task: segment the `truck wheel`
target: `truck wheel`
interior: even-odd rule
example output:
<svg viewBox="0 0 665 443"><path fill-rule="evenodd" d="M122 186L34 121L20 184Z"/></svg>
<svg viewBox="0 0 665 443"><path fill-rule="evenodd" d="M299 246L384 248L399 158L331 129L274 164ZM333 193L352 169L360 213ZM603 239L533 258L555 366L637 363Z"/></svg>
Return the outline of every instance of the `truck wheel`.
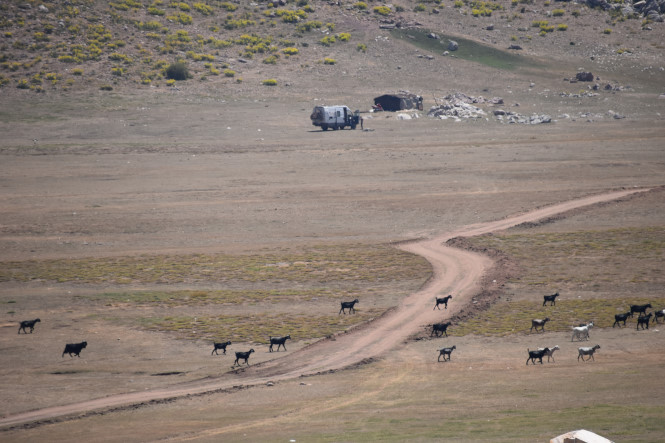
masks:
<svg viewBox="0 0 665 443"><path fill-rule="evenodd" d="M338 126L336 125L334 125L333 128L333 130L338 130Z"/></svg>
<svg viewBox="0 0 665 443"><path fill-rule="evenodd" d="M343 130L344 128L345 130L345 125L341 125L339 129Z"/></svg>
<svg viewBox="0 0 665 443"><path fill-rule="evenodd" d="M328 126L326 125L322 125L321 127L322 131L326 131L328 130Z"/></svg>

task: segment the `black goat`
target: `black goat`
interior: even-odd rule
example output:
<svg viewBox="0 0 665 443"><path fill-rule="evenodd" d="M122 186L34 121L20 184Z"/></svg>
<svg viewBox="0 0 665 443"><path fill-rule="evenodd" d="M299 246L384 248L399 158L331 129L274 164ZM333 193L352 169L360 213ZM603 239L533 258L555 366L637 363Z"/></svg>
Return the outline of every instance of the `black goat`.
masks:
<svg viewBox="0 0 665 443"><path fill-rule="evenodd" d="M432 331L430 336L434 335L438 337L444 334L445 334L447 338L447 329L451 324L451 322L447 322L445 323L441 323L433 324L432 327Z"/></svg>
<svg viewBox="0 0 665 443"><path fill-rule="evenodd" d="M213 351L211 352L211 356L214 352L214 354L218 355L218 352L216 352L220 349L223 350L223 354L226 354L226 350L227 346L233 344L229 341L221 343L213 343L214 347Z"/></svg>
<svg viewBox="0 0 665 443"><path fill-rule="evenodd" d="M355 313L355 310L354 305L360 301L356 298L355 300L348 302L341 302L341 307L338 315L342 313L346 313L345 310L348 309L350 314L351 313Z"/></svg>
<svg viewBox="0 0 665 443"><path fill-rule="evenodd" d="M648 304L640 305L631 305L630 307L631 313L639 313L638 316L639 317L646 315L646 309L650 308L652 307L650 303L646 303Z"/></svg>
<svg viewBox="0 0 665 443"><path fill-rule="evenodd" d="M548 317L544 319L533 319L532 321L532 325L530 331L530 332L535 328L537 333L538 331L538 327L540 327L542 332L544 332L544 330L545 324L550 320Z"/></svg>
<svg viewBox="0 0 665 443"><path fill-rule="evenodd" d="M550 295L545 295L544 297L544 301L542 306L546 306L546 303L550 302L550 306L554 305L557 303L555 301L556 299L559 295L558 291L557 293Z"/></svg>
<svg viewBox="0 0 665 443"><path fill-rule="evenodd" d="M652 313L648 313L650 314L640 317L638 317L637 321L637 325L636 329L639 330L640 326L642 327L642 331L644 329L646 324L646 329L649 329L649 322L652 315Z"/></svg>
<svg viewBox="0 0 665 443"><path fill-rule="evenodd" d="M456 348L455 344L451 347L447 347L439 349L439 355L437 361L440 361L441 356L443 356L443 361L446 362L444 361L450 361L450 359L452 351L456 349ZM447 356L447 360L446 360L446 356Z"/></svg>
<svg viewBox="0 0 665 443"><path fill-rule="evenodd" d="M528 352L529 356L526 361L527 366L530 360L535 366L535 359L539 359L541 365L544 362L542 361L543 357L549 353L549 348L543 348L538 350L530 351L528 348Z"/></svg>
<svg viewBox="0 0 665 443"><path fill-rule="evenodd" d="M236 358L233 366L237 366L236 365L240 366L239 361L240 360L244 360L248 367L249 365L248 360L250 356L251 353L256 352L252 349L248 350L250 351L244 352L235 352Z"/></svg>
<svg viewBox="0 0 665 443"><path fill-rule="evenodd" d="M286 351L285 343L287 339L291 339L290 335L285 335L287 336L279 337L270 337L270 343L269 352L273 352L273 345L278 345L277 352L279 351L280 346L283 346L285 351Z"/></svg>
<svg viewBox="0 0 665 443"><path fill-rule="evenodd" d="M83 349L87 347L87 343L88 342L84 341L80 343L68 344L66 344L65 348L62 354L62 358L67 353L71 357L73 357L72 353L73 354L79 357L80 357L80 353Z"/></svg>
<svg viewBox="0 0 665 443"><path fill-rule="evenodd" d="M613 329L616 325L620 325L618 326L621 327L620 322L623 322L623 325L626 326L626 321L628 317L632 317L633 316L632 312L627 312L625 313L619 314L615 314L615 321L613 325Z"/></svg>
<svg viewBox="0 0 665 443"><path fill-rule="evenodd" d="M433 309L433 310L437 308L440 310L439 305L442 304L446 307L444 308L447 309L447 305L449 300L452 299L452 295L448 295L448 296L440 298L438 297L436 297L436 303L434 308Z"/></svg>
<svg viewBox="0 0 665 443"><path fill-rule="evenodd" d="M23 332L27 334L26 329L26 328L30 328L30 332L31 334L34 330L35 324L42 321L38 318L36 318L38 319L21 321L20 324L18 331L19 335L22 329L24 331Z"/></svg>
<svg viewBox="0 0 665 443"><path fill-rule="evenodd" d="M659 323L657 319L662 317L665 318L665 309L662 310L656 311L655 311L653 319L653 323Z"/></svg>

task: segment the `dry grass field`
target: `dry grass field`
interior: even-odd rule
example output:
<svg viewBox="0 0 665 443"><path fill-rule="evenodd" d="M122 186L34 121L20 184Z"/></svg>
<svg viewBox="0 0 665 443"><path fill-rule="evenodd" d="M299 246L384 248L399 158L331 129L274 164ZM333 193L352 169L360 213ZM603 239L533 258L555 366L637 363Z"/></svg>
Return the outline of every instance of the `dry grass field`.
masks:
<svg viewBox="0 0 665 443"><path fill-rule="evenodd" d="M372 2L367 13L315 1L308 18L336 24L334 35L349 31L352 40L327 46L317 43L326 33L296 35L289 25L274 25L275 41L295 39L300 53L271 64L256 55L244 64L230 48L218 51L212 69L236 69L242 81L211 74L205 60L186 59L194 77L171 86L158 70L141 80L141 65L126 63L123 77L110 72L120 61L108 57L82 62L83 75L73 74L56 46L34 69L61 73L60 81L25 89L13 84L34 77L32 64L12 71L11 62L34 60L36 48L14 43L35 35L49 20L7 2L0 93L0 307L0 441L445 441L540 442L574 429L586 428L617 442L658 442L664 440L663 322L637 331L635 317L623 328L613 327L614 314L625 312L631 304L651 303L653 311L665 309L665 165L663 24L613 18L608 13L575 4L562 4L568 29L540 35L530 27L558 5L533 5L480 18L448 1L439 3L440 13L414 11L415 1L392 17L484 47L488 52L446 57L416 36L383 29ZM641 188L650 190L455 242L477 253L485 274L454 295L447 310L433 312L434 299L414 299L440 272L422 256L406 252L402 246L584 197ZM335 103L367 111L376 95L405 88L425 97L425 111L406 121L391 113L363 113L365 130L321 131L308 121L313 105ZM427 118L426 110L451 91L504 99L506 109L553 116L553 123L536 125L502 124L486 104L487 118L457 121ZM377 325L417 303L427 305L413 333L388 345L367 344L368 358L348 357L335 343L357 344L372 338ZM146 31L134 30L123 7L111 7L107 29L126 44L103 50L147 57ZM205 35L218 20L217 39L225 32L221 15L206 16L191 4L196 29L170 24L164 39L181 28ZM527 349L559 345L554 362L526 366ZM571 326L594 321L589 342L571 342ZM564 81L580 70L593 70L601 87ZM432 318L452 321L448 337L430 338ZM248 369L232 368L235 351L254 349ZM288 334L287 351L268 352L269 337ZM65 343L88 341L80 357L61 356ZM577 347L601 345L591 362L577 361ZM341 300L359 299L356 315L338 315ZM16 334L20 320L40 318L33 334ZM459 286L453 266L440 270L450 281L437 296ZM211 355L213 341L231 341L227 355ZM438 348L456 345L450 362L437 362ZM544 332L530 332L531 319L550 317ZM76 2L82 11L70 26L94 9L95 2ZM239 6L259 22L264 7ZM542 295L560 292L555 306L542 306ZM46 412L40 419L11 420L39 409ZM256 23L250 31L266 34L270 24ZM511 42L525 47L519 54L505 52ZM277 87L262 86L264 78L277 78ZM163 2L168 13L187 12ZM333 65L317 62L325 57L336 59Z"/></svg>

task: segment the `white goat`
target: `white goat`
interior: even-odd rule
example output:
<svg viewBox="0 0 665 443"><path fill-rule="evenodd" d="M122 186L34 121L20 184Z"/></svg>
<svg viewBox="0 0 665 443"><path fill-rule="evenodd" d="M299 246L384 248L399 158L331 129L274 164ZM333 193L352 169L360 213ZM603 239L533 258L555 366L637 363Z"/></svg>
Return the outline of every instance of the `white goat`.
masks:
<svg viewBox="0 0 665 443"><path fill-rule="evenodd" d="M583 326L573 327L573 333L571 339L571 343L577 336L577 338L580 342L583 338L587 340L589 339L589 330L594 326L593 322L591 322Z"/></svg>
<svg viewBox="0 0 665 443"><path fill-rule="evenodd" d="M555 347L547 348L538 348L539 351L543 350L547 350L544 355L547 355L549 363L550 359L551 358L553 362L554 360L553 355L555 351L560 349L558 345L553 346Z"/></svg>
<svg viewBox="0 0 665 443"><path fill-rule="evenodd" d="M582 347L578 348L578 362L580 357L582 357L582 361L587 361L592 358L595 362L595 357L594 359L593 355L597 349L600 349L600 345L596 345L592 347ZM585 360L584 356L587 355L590 357Z"/></svg>

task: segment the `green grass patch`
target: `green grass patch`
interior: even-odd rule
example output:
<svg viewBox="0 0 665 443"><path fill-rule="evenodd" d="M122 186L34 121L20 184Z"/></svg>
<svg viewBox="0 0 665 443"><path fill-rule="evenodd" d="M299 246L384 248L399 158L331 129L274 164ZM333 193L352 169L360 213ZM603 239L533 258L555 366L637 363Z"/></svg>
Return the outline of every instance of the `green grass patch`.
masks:
<svg viewBox="0 0 665 443"><path fill-rule="evenodd" d="M213 281L217 283L235 282L308 282L318 284L365 282L366 283L426 279L432 270L425 259L396 249L388 245L351 245L347 246L320 246L298 252L291 252L256 255L199 254L176 256L165 255L126 257L14 261L2 262L0 269L0 282L16 281L23 282L38 280L53 282L94 284L105 283L119 284L140 283L173 283Z"/></svg>
<svg viewBox="0 0 665 443"><path fill-rule="evenodd" d="M196 306L218 304L257 304L304 301L309 301L319 298L353 298L361 296L361 290L351 290L343 291L326 288L309 288L304 290L292 289L275 290L265 289L239 290L192 290L111 292L99 294L80 296L83 298L102 302L108 305L117 305L126 304L148 306L157 304L161 306L175 307L186 306Z"/></svg>
<svg viewBox="0 0 665 443"><path fill-rule="evenodd" d="M526 286L575 290L612 291L623 290L635 292L637 290L653 290L664 287L665 281L662 265L665 255L665 236L663 227L646 227L564 233L551 233L479 236L469 239L475 247L500 250L519 262L525 271L515 283Z"/></svg>
<svg viewBox="0 0 665 443"><path fill-rule="evenodd" d="M559 300L555 306L542 306L542 299L537 302L522 301L508 302L497 302L487 310L449 329L448 334L454 336L463 336L469 334L488 336L504 336L515 334L530 333L531 319L543 319L548 316L551 320L545 325L545 330L549 332L570 332L572 327L590 321L594 321L594 327L601 328L612 327L615 314L627 312L631 304L640 304L651 303L655 308L665 306L665 297L648 298L640 297L639 298L611 299ZM626 327L635 327L636 319L629 319Z"/></svg>
<svg viewBox="0 0 665 443"><path fill-rule="evenodd" d="M171 316L142 318L139 323L140 327L147 330L172 333L180 338L187 339L229 340L233 342L245 342L261 344L269 344L269 337L290 334L293 340L305 340L325 337L331 334L343 331L354 325L368 320L379 315L383 311L370 309L366 311L358 310L355 315L307 315L303 314L255 315L209 316L196 317L188 316Z"/></svg>
<svg viewBox="0 0 665 443"><path fill-rule="evenodd" d="M516 69L520 67L535 66L533 61L522 56L481 44L471 40L440 34L438 34L441 39L434 39L427 37L432 31L425 29L394 29L390 31L393 37L404 41L423 49L441 55L447 48L447 43L450 39L459 43L459 50L453 52L454 56L462 59L477 62L489 66L501 69L510 70Z"/></svg>

